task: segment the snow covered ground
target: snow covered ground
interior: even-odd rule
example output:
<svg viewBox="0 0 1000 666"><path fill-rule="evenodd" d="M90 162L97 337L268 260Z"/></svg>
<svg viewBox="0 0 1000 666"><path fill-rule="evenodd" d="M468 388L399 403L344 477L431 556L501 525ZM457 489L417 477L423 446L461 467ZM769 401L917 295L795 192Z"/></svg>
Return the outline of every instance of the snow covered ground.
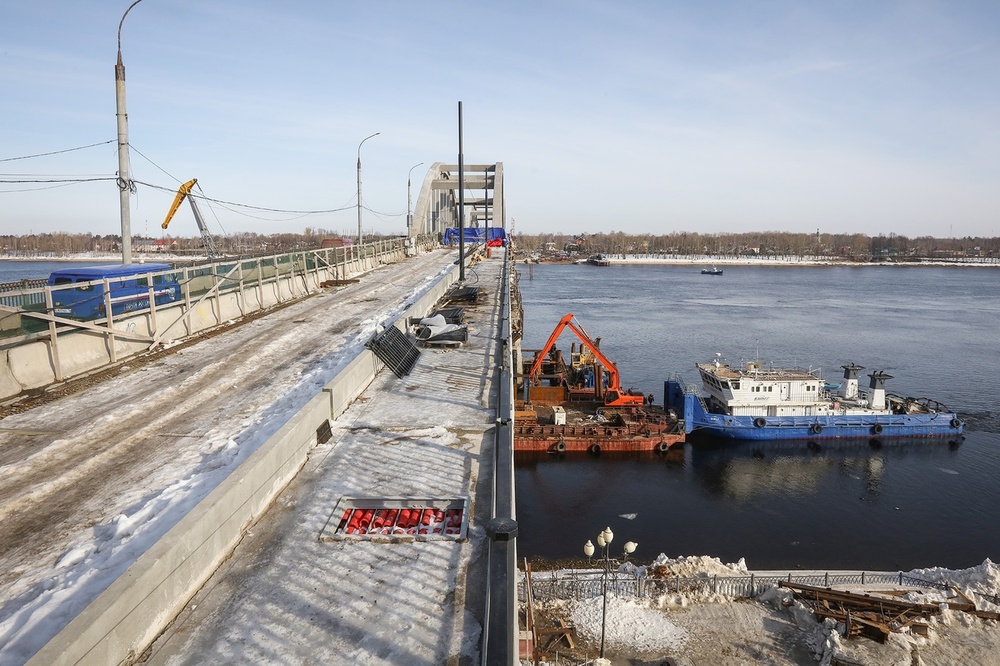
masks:
<svg viewBox="0 0 1000 666"><path fill-rule="evenodd" d="M147 363L136 361L122 367L119 376L81 392L0 421L0 664L22 663L46 642L324 386L356 354L381 322L394 320L412 300L454 264L455 252L437 251L371 271L354 284L301 301L227 332Z"/></svg>
<svg viewBox="0 0 1000 666"><path fill-rule="evenodd" d="M651 599L639 600L609 596L605 625L606 656L614 664L662 664L665 657L672 657L679 666L765 664L779 666L804 664L876 666L927 666L943 664L988 666L1000 663L1000 625L951 609L930 618L931 629L927 638L900 632L883 644L864 638L844 639L833 621L819 622L806 606L792 599L791 590L771 587L754 599L737 599L717 594L667 593ZM578 649L560 653L560 664L582 663L598 655L602 624L602 598L598 596L579 600L556 600L536 604L543 622L562 617L575 627ZM907 572L915 578L953 585L975 601L979 610L1000 610L987 596L1000 593L1000 567L988 560L967 570L923 569ZM654 563L679 576L742 576L748 573L744 563L726 564L707 556L669 558L662 554ZM964 600L950 592L926 587L902 597L903 601L937 604ZM836 586L854 592L874 592L915 587L880 584ZM773 572L754 572L763 576Z"/></svg>

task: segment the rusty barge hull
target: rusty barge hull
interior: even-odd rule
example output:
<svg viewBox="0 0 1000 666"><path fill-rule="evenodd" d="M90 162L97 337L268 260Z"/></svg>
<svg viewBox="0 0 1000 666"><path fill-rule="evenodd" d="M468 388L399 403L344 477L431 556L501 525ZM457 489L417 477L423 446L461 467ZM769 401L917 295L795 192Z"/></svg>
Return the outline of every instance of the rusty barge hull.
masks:
<svg viewBox="0 0 1000 666"><path fill-rule="evenodd" d="M681 432L653 432L646 434L631 432L628 428L566 425L524 425L514 427L514 451L575 452L641 452L646 451L667 452L673 447L682 447L685 440L685 434Z"/></svg>

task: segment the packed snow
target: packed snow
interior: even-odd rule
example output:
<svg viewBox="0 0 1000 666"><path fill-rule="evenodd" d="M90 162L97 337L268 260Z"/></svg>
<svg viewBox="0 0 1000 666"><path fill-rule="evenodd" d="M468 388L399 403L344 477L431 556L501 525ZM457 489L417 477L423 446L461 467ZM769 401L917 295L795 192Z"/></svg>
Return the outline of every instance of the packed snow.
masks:
<svg viewBox="0 0 1000 666"><path fill-rule="evenodd" d="M614 662L624 656L639 664L672 656L679 666L709 663L724 666L763 662L779 666L812 663L828 666L838 663L865 666L903 666L941 664L973 664L984 666L1000 664L1000 624L951 609L930 618L931 632L927 638L905 632L893 633L884 645L866 638L844 639L844 627L831 620L818 621L806 604L793 600L792 590L771 585L755 599L737 599L713 593L694 592L671 593L640 600L609 595L604 630L607 656ZM562 645L559 663L580 663L568 660L596 657L602 630L602 599L600 595L578 600L562 599L536 603L536 615L566 618L574 628L577 639L584 642L573 654ZM962 570L936 568L912 570L903 575L929 582L952 585L974 600L979 610L1000 611L994 597L1000 592L1000 568L987 558L981 565ZM643 573L655 570L682 577L749 576L744 560L729 565L709 556L686 556L671 558L661 554L653 563L629 571ZM898 587L912 591L901 599L916 603L946 604L957 596L946 590L910 585L895 586L877 585L836 586L847 591L872 592ZM542 572L533 574L536 579L547 574Z"/></svg>
<svg viewBox="0 0 1000 666"><path fill-rule="evenodd" d="M392 321L453 266L454 252L438 252L372 271L376 282L324 293L177 352L147 367L123 366L118 377L43 407L4 418L0 467L0 529L5 533L0 580L0 664L25 662L280 427L358 354L377 327ZM37 510L40 524L25 522ZM54 506L63 511L52 519L48 513Z"/></svg>

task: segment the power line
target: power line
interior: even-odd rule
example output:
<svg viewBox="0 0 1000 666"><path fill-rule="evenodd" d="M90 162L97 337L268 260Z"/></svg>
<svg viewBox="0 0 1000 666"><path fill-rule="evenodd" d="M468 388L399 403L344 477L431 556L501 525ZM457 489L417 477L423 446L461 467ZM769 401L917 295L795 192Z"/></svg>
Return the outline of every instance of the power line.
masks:
<svg viewBox="0 0 1000 666"><path fill-rule="evenodd" d="M198 195L200 199L218 204L259 211L300 215L324 214L343 211L353 208L353 206L347 206L335 209L311 210L302 210L282 209L257 206L213 198L201 195ZM137 184L163 191L173 193L174 189L148 183L141 181L133 181Z"/></svg>
<svg viewBox="0 0 1000 666"><path fill-rule="evenodd" d="M110 140L96 143L83 146L56 151L24 156L7 158L0 159L0 162L4 162L35 158L65 153L113 143L117 139L112 139Z"/></svg>
<svg viewBox="0 0 1000 666"><path fill-rule="evenodd" d="M13 178L9 179L5 177L0 176L0 183L22 184L33 183L62 183L66 184L101 181L117 181L117 176L98 176L78 178Z"/></svg>

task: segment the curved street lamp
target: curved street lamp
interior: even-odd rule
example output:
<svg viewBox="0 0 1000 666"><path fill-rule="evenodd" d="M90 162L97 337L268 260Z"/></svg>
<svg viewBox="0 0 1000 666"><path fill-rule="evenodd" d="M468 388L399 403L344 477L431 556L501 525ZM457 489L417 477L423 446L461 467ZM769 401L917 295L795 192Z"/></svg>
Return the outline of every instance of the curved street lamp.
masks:
<svg viewBox="0 0 1000 666"><path fill-rule="evenodd" d="M116 108L118 143L118 177L117 182L120 192L120 208L122 239L122 256L123 264L128 264L132 262L132 256L129 201L130 190L132 186L129 171L128 138L125 87L125 69L123 63L121 51L121 31L125 18L131 9L142 0L135 0L125 11L118 26L117 41L118 46L115 70L116 94Z"/></svg>
<svg viewBox="0 0 1000 666"><path fill-rule="evenodd" d="M413 169L414 169L425 163L419 163L414 165L409 169L407 183L408 194L407 197L408 201L407 208L407 236L409 237L412 225L411 202L411 177Z"/></svg>
<svg viewBox="0 0 1000 666"><path fill-rule="evenodd" d="M362 198L361 175L361 161L360 154L363 143L369 139L380 134L380 131L366 137L359 143L357 157L357 205L358 227L358 241L359 251L363 241L362 228Z"/></svg>

